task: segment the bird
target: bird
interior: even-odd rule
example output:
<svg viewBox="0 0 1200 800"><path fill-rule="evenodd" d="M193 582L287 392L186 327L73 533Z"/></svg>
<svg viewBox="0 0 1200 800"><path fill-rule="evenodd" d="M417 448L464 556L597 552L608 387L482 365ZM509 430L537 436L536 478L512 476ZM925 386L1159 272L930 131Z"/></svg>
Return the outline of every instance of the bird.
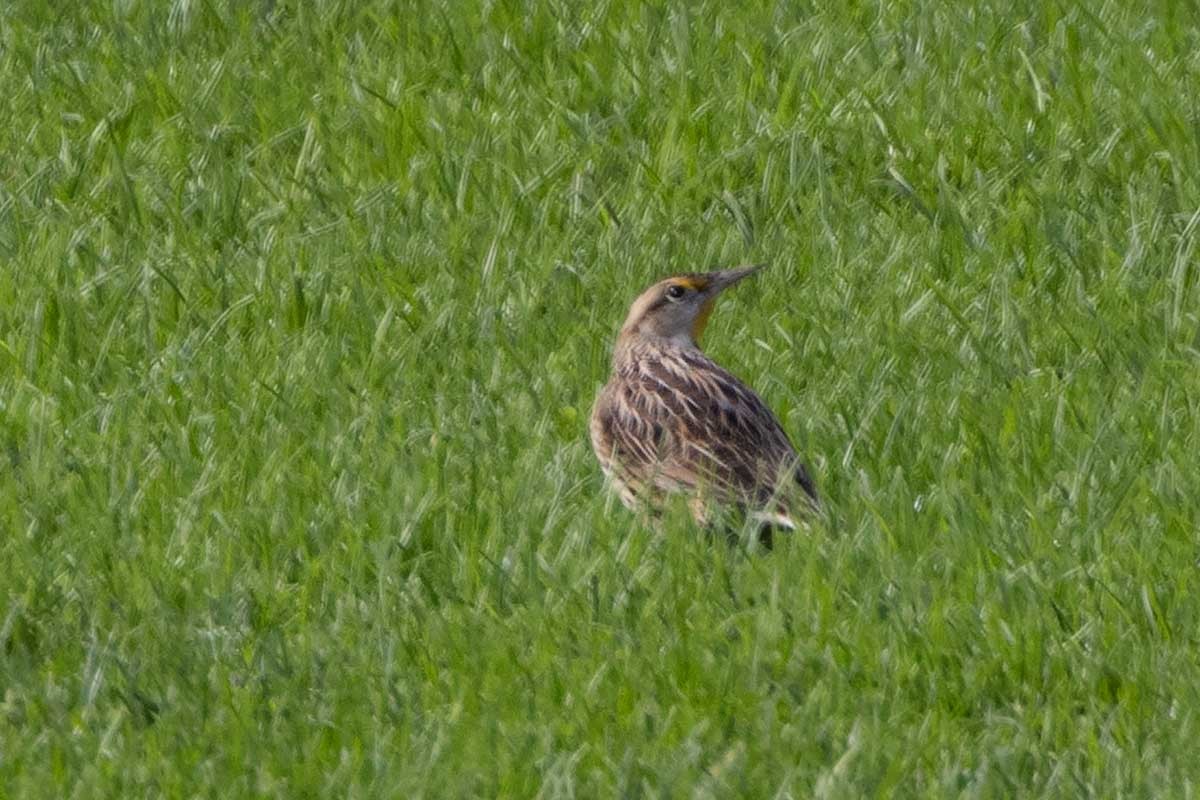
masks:
<svg viewBox="0 0 1200 800"><path fill-rule="evenodd" d="M776 417L756 392L705 354L698 342L711 316L719 294L762 269L762 264L701 273L678 274L659 281L642 292L632 304L613 348L611 374L593 405L589 428L591 443L603 472L626 508L658 514L672 495L685 495L693 518L703 527L708 527L730 508L757 521L761 541L770 547L772 529L796 530L820 505L815 483Z"/></svg>

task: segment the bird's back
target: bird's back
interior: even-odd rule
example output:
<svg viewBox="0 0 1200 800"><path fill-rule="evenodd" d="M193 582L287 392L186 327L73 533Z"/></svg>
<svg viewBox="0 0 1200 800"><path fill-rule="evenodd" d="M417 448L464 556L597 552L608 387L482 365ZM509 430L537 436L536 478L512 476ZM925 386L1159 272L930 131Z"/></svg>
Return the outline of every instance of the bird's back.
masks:
<svg viewBox="0 0 1200 800"><path fill-rule="evenodd" d="M777 419L754 391L693 346L654 342L632 342L619 349L614 359L614 374L597 399L591 422L592 444L605 471L612 478L627 505L647 500L653 504L662 493L704 491L720 502L747 505L779 504L793 479L814 502L816 498L814 486Z"/></svg>

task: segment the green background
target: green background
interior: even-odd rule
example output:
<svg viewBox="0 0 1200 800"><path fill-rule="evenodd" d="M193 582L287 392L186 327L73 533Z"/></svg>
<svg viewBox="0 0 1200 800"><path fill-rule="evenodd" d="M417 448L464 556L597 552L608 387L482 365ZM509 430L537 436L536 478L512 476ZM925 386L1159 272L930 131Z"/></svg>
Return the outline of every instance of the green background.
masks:
<svg viewBox="0 0 1200 800"><path fill-rule="evenodd" d="M1200 407L1197 229L1200 224L1200 13L1193 3L748 3L281 2L92 0L66 5L17 0L0 6L0 790L12 797L221 796L1191 796L1200 774L1198 615ZM772 266L725 297L705 337L708 351L761 392L812 465L831 519L765 555L713 543L676 512L654 533L606 496L585 427L616 328L637 291L665 274L753 261Z"/></svg>

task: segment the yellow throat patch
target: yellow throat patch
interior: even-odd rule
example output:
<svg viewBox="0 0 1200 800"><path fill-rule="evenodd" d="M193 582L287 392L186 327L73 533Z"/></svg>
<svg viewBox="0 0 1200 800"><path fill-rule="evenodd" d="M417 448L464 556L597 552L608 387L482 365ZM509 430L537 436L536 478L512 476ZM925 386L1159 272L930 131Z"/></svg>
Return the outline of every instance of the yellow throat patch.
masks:
<svg viewBox="0 0 1200 800"><path fill-rule="evenodd" d="M707 324L715 306L716 298L714 297L706 301L700 309L693 321L691 334L694 341L698 342Z"/></svg>

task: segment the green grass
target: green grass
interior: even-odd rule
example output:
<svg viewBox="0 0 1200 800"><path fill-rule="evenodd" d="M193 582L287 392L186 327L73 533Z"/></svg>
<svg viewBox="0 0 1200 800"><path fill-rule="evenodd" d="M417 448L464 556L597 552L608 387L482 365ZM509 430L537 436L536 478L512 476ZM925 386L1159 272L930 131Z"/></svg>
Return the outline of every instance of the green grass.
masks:
<svg viewBox="0 0 1200 800"><path fill-rule="evenodd" d="M260 796L530 797L1195 796L1200 774L1200 315L1200 13L1183 3L829 4L579 4L95 0L66 5L19 0L0 5L0 793L7 797ZM710 352L759 389L811 461L832 520L765 555L714 544L677 514L656 534L607 498L585 434L591 400L606 376L609 343L633 295L662 274L750 261L773 266L724 300L706 337Z"/></svg>

